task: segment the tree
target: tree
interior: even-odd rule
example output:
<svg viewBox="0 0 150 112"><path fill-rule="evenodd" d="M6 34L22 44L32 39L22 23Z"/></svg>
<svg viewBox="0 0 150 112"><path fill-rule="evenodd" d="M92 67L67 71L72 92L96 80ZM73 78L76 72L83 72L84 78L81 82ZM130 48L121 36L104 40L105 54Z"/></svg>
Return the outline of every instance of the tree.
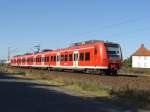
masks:
<svg viewBox="0 0 150 112"><path fill-rule="evenodd" d="M128 57L130 58L125 59L123 63L124 68L125 67L129 67L128 68L132 67L132 57Z"/></svg>

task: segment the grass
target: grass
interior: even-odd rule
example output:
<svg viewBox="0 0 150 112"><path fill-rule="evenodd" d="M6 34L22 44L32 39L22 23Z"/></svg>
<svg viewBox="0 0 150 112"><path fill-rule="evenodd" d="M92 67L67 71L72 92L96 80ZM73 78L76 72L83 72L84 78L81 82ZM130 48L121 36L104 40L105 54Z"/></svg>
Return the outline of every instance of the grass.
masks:
<svg viewBox="0 0 150 112"><path fill-rule="evenodd" d="M61 86L59 87L64 88L70 91L73 91L81 95L82 94L89 96L89 95L98 96L108 96L108 91L102 87L101 86L101 85L96 82L87 81L87 82L76 80L64 77L65 76L57 75L50 75L47 73L39 74L41 73L34 73L28 72L27 74L26 72L26 77L31 78L34 80L41 81L46 81L46 83L50 85Z"/></svg>
<svg viewBox="0 0 150 112"><path fill-rule="evenodd" d="M150 77L150 68L135 68L122 66L122 67L119 71L120 73L129 74L136 74L145 75L149 75Z"/></svg>
<svg viewBox="0 0 150 112"><path fill-rule="evenodd" d="M134 106L132 107L143 108L150 108L150 91L146 90L131 89L129 86L127 86L123 88L118 89L120 90L113 89L110 91L110 95L114 97L116 100L116 101L121 102L123 101L125 105L126 104Z"/></svg>
<svg viewBox="0 0 150 112"><path fill-rule="evenodd" d="M18 77L29 79L35 80L40 83L45 83L50 85L59 86L61 88L63 88L69 91L76 93L76 95L93 96L109 96L109 91L102 86L101 84L96 82L97 81L85 80L87 81L81 80L77 80L73 78L69 77L66 77L66 74L60 75L56 74L52 74L44 72L43 73L41 72L39 73L27 71L20 71L13 69L8 69L8 71L7 72L11 74L16 75ZM78 75L74 75L77 76L78 78Z"/></svg>

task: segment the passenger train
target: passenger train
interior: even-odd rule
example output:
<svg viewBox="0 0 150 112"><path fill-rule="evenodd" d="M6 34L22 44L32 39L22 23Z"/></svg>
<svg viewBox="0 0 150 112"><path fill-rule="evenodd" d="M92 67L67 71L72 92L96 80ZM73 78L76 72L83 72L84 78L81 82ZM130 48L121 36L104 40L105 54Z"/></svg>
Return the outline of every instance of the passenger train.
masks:
<svg viewBox="0 0 150 112"><path fill-rule="evenodd" d="M120 67L121 67L122 61L122 53L120 45L116 43L111 42L107 42L98 40L91 40L89 41L81 42L72 44L72 45L66 48L59 49L55 50L50 50L36 53L28 54L17 56L12 57L11 60L11 66L20 67L26 67L31 68L29 67L40 68L46 68L50 70L64 70L83 71L89 73L96 73L101 74L103 73L116 74Z"/></svg>

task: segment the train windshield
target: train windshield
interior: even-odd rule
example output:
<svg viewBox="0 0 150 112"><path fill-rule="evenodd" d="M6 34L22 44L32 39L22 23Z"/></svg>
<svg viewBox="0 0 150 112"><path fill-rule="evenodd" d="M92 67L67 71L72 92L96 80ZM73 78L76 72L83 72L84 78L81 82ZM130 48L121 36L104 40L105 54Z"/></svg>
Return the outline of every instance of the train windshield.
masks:
<svg viewBox="0 0 150 112"><path fill-rule="evenodd" d="M110 44L105 44L108 56L108 57L113 58L121 58L121 49L119 44L112 44L108 43Z"/></svg>

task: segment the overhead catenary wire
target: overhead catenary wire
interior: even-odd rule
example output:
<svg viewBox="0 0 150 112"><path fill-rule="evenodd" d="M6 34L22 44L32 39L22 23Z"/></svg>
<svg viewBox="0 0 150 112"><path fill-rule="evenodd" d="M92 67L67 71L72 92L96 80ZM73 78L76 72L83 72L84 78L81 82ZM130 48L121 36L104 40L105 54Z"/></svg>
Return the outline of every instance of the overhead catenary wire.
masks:
<svg viewBox="0 0 150 112"><path fill-rule="evenodd" d="M125 25L130 23L134 23L140 21L147 20L145 19L150 19L150 15L146 16L140 17L138 17L131 19L129 19L122 21L121 22L108 25L98 28L97 28L94 30L88 31L84 33L80 34L76 36L73 36L77 38L80 37L85 37L83 36L88 35L94 33L99 32L100 29L101 31L104 30L113 28L118 27L122 25Z"/></svg>

